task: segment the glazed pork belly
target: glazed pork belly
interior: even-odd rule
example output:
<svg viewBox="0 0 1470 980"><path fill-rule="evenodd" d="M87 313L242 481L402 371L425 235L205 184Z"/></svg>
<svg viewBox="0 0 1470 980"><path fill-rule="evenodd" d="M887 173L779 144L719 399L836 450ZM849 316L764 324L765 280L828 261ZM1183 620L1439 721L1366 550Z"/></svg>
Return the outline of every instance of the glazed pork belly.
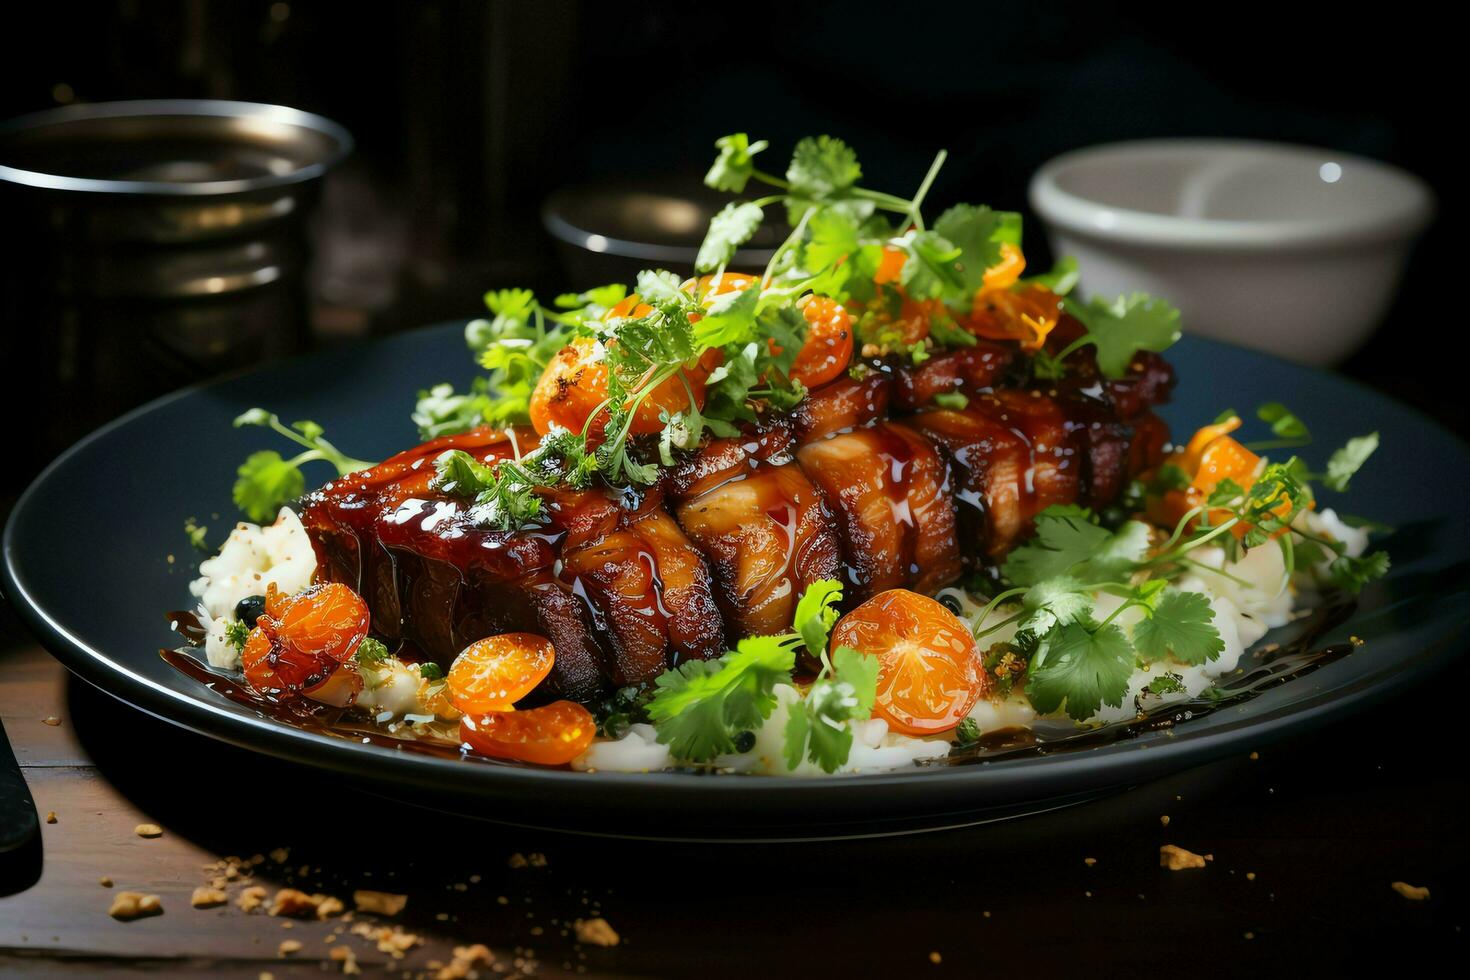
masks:
<svg viewBox="0 0 1470 980"><path fill-rule="evenodd" d="M787 631L798 599L812 582L832 577L844 582L846 607L893 587L932 593L967 573L993 566L1030 531L1034 516L1050 504L1108 505L1137 474L1160 460L1168 431L1151 409L1168 398L1173 373L1158 355L1141 354L1124 380L1101 379L1085 349L1069 358L1063 381L1022 384L1018 354L1012 346L984 342L936 354L918 366L876 362L813 391L791 412L764 417L736 437L708 439L645 489L546 490L537 526L511 532L479 526L467 501L433 491L434 460L447 449L462 449L488 465L517 455L538 442L531 429L478 430L429 442L309 493L300 515L319 556L319 578L355 587L370 604L375 632L402 645L401 656L447 664L470 642L495 633L526 630L548 636L557 651L554 671L534 697L589 700L614 687L645 684L672 665L717 656L741 637ZM964 408L936 408L934 396L965 394ZM1080 328L1064 320L1053 343L1064 346Z"/></svg>

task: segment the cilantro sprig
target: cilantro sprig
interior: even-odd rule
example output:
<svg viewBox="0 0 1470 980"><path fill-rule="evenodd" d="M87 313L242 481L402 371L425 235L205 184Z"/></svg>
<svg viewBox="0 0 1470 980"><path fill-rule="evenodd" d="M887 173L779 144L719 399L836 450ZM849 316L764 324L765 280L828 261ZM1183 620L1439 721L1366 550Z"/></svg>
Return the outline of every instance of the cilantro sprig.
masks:
<svg viewBox="0 0 1470 980"><path fill-rule="evenodd" d="M843 646L828 656L829 635L842 597L842 585L832 579L812 583L797 603L791 633L743 639L736 649L713 661L691 661L655 679L655 694L645 709L660 742L667 743L674 758L695 762L709 762L722 755L736 752L744 735L762 727L779 704L774 686L790 682L798 651L804 650L821 663L820 671L802 698L790 704L783 731L785 763L793 770L806 758L830 773L847 763L853 738L850 722L870 717L875 699L879 664L877 659Z"/></svg>
<svg viewBox="0 0 1470 980"><path fill-rule="evenodd" d="M976 620L977 639L1014 625L1014 645L1027 660L1026 694L1041 713L1063 710L1078 721L1092 717L1104 706L1121 707L1135 665L1168 661L1197 666L1218 658L1224 648L1207 595L1177 589L1173 582L1188 571L1230 576L1227 570L1195 561L1190 553L1210 543L1222 547L1230 562L1252 547L1279 546L1288 576L1301 567L1325 567L1330 583L1351 593L1388 571L1389 559L1382 551L1351 557L1342 543L1302 527L1298 517L1315 502L1312 481L1318 478L1331 489L1341 490L1377 446L1377 433L1355 439L1332 455L1325 474L1313 474L1298 457L1264 465L1247 487L1223 478L1201 504L1186 511L1166 537L1137 520L1125 520L1110 530L1085 508L1052 505L1037 516L1035 537L1011 553L1001 570L1008 587L996 593ZM1297 444L1310 436L1305 424L1281 403L1269 403L1256 413L1282 441ZM1163 466L1143 493L1161 493L1189 486L1188 474ZM1098 620L1097 595L1117 599L1108 615ZM1128 630L1117 621L1130 608L1142 614ZM991 614L1003 606L1013 610L998 623L990 623Z"/></svg>
<svg viewBox="0 0 1470 980"><path fill-rule="evenodd" d="M300 468L306 463L319 460L332 463L339 476L369 468L372 463L347 456L325 439L323 427L312 421L296 421L289 428L281 422L278 416L261 408L252 408L234 419L234 427L255 426L268 428L305 449L289 459L274 450L262 450L251 454L239 467L233 490L234 503L254 522L264 523L274 519L281 506L301 496L305 490L305 477Z"/></svg>

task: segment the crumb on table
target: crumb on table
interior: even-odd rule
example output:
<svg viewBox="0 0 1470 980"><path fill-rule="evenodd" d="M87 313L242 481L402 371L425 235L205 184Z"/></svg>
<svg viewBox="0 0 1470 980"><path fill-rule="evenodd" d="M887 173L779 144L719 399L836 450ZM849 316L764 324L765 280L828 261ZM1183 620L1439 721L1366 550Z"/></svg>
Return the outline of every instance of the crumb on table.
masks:
<svg viewBox="0 0 1470 980"><path fill-rule="evenodd" d="M605 919L600 917L585 919L577 919L574 924L577 942L585 944L609 947L617 946L621 942L621 937Z"/></svg>
<svg viewBox="0 0 1470 980"><path fill-rule="evenodd" d="M135 919L162 914L163 910L158 896L154 894L146 894L134 891L121 891L115 895L108 914L119 921L131 921Z"/></svg>
<svg viewBox="0 0 1470 980"><path fill-rule="evenodd" d="M1174 871L1205 867L1207 862L1213 860L1213 854L1200 855L1172 844L1168 844L1160 846L1160 866L1169 870Z"/></svg>

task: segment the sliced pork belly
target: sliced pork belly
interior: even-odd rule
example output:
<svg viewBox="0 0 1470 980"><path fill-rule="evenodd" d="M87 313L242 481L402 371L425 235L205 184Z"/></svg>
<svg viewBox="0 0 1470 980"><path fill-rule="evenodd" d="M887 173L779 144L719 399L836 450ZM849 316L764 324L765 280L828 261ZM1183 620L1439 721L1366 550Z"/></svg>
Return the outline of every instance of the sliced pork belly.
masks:
<svg viewBox="0 0 1470 980"><path fill-rule="evenodd" d="M845 375L810 392L807 397L792 410L786 422L796 443L800 445L818 440L828 435L860 427L888 415L894 382L890 374L874 370L859 381Z"/></svg>
<svg viewBox="0 0 1470 980"><path fill-rule="evenodd" d="M682 659L715 655L723 649L723 626L713 599L712 580L700 556L654 497L631 510L610 492L549 491L544 501L545 526L538 530L506 532L476 526L465 503L430 490L434 458L447 449L463 449L487 463L514 455L516 446L507 435L477 431L428 443L366 471L329 484L308 496L301 513L318 553L321 579L346 583L364 594L373 612L373 629L385 637L407 643L406 656L431 659L446 667L469 642L497 633L522 630L546 634L558 651L544 694L587 699L607 684L643 683Z"/></svg>
<svg viewBox="0 0 1470 980"><path fill-rule="evenodd" d="M761 466L674 504L679 523L707 558L717 583L716 598L728 621L731 643L743 636L778 634L790 630L796 602L812 582L841 575L842 557L832 515L822 497L796 464Z"/></svg>
<svg viewBox="0 0 1470 980"><path fill-rule="evenodd" d="M714 601L712 578L701 557L670 516L656 508L632 522L581 547L563 549L558 576L573 594L584 597L592 608L594 623L609 649L608 674L616 685L643 684L678 662L715 656L724 650L723 624Z"/></svg>
<svg viewBox="0 0 1470 980"><path fill-rule="evenodd" d="M973 398L965 410L938 410L919 413L908 421L920 432L946 448L954 467L966 554L996 558L1006 553L1027 530L1036 514L1049 505L1077 502L1082 461L1068 434L1065 415L1055 400L1036 393L1009 389Z"/></svg>
<svg viewBox="0 0 1470 980"><path fill-rule="evenodd" d="M928 592L956 578L961 567L953 502L947 466L928 440L902 424L884 422L806 444L797 452L802 471L822 490L836 513L846 561L847 601L857 603L887 589L905 587Z"/></svg>
<svg viewBox="0 0 1470 980"><path fill-rule="evenodd" d="M1015 350L992 342L978 341L976 346L943 352L930 357L920 364L902 367L896 371L893 401L896 407L905 411L915 411L931 405L936 395L959 393L969 395L981 393L995 387L1016 358Z"/></svg>

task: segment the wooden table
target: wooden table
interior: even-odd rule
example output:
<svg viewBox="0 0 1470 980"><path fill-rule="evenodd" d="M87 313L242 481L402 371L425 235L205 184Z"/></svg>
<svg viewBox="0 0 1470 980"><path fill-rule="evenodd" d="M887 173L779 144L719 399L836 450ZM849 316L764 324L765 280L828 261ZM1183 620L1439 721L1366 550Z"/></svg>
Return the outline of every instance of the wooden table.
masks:
<svg viewBox="0 0 1470 980"><path fill-rule="evenodd" d="M350 946L365 974L433 976L429 961L448 962L456 945L484 943L497 959L481 976L859 976L1083 975L1187 968L1190 973L1278 975L1288 967L1316 972L1382 955L1413 960L1465 944L1470 779L1451 706L1470 680L1466 663L1381 710L1313 736L1145 785L1096 803L999 825L895 839L753 846L663 845L535 833L446 815L357 793L316 772L255 756L156 721L67 676L3 611L0 621L0 714L43 817L43 858L38 878L12 868L0 880L0 974L131 975L138 970L245 977L314 975L343 966L327 958L333 946ZM208 878L204 866L230 855L260 859L249 871L272 894L284 886L350 898L356 888L407 894L407 907L393 919L298 921L237 908L192 909L190 893ZM424 940L398 961L350 930L356 924L393 922ZM120 888L159 894L163 915L122 923L106 913ZM1159 847L1169 842L1214 857L1204 869L1172 872L1159 867ZM622 937L616 948L577 942L573 922L600 916ZM1408 901L1389 887L1396 880L1431 889L1428 901ZM160 838L140 839L133 828L146 820L164 828ZM284 939L303 943L299 953L280 955Z"/></svg>

